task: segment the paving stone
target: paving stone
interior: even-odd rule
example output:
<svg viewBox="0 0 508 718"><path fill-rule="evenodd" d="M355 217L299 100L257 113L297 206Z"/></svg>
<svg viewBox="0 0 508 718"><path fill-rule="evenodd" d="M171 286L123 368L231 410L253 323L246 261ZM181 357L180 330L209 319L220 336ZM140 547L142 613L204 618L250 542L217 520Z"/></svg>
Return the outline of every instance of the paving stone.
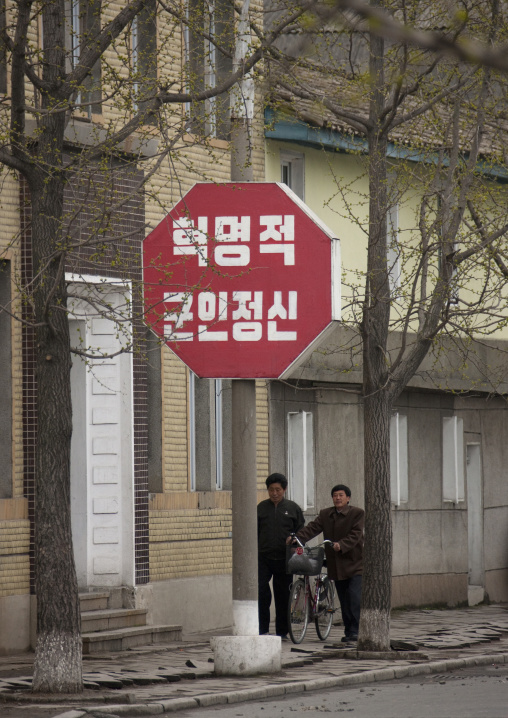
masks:
<svg viewBox="0 0 508 718"><path fill-rule="evenodd" d="M137 674L132 674L128 677L137 685L146 685L162 683L166 683L168 681L163 677L155 674L141 673L135 673Z"/></svg>
<svg viewBox="0 0 508 718"><path fill-rule="evenodd" d="M181 676L172 672L168 672L168 674L165 670L164 672L158 672L157 675L163 678L168 682L172 683L181 681Z"/></svg>
<svg viewBox="0 0 508 718"><path fill-rule="evenodd" d="M123 685L122 681L118 678L114 678L109 675L91 672L87 675L87 679L99 684L99 686L114 689L121 689Z"/></svg>
<svg viewBox="0 0 508 718"><path fill-rule="evenodd" d="M195 668L204 673L212 673L214 669L213 665L206 661L193 659L191 660L187 660L184 664L188 667Z"/></svg>
<svg viewBox="0 0 508 718"><path fill-rule="evenodd" d="M109 686L102 684L100 700L131 705L160 706L164 712L175 712L198 706L201 699L213 705L223 702L225 693L241 693L245 700L247 690L252 689L257 695L268 688L278 691L302 690L304 685L313 690L325 680L335 685L360 685L371 678L375 670L381 677L389 667L396 676L434 673L438 664L440 673L449 670L450 658L470 661L469 665L478 665L483 661L490 663L508 663L508 611L498 606L472 609L394 612L391 624L391 640L415 644L426 652L418 657L399 654L396 662L359 658L356 651L337 648L343 628L334 626L329 641L323 645L310 631L303 644L296 649L289 643L282 646L283 674L260 677L220 678L213 675L213 653L207 641L190 646L179 644L100 656L86 663L85 680L97 685L101 676L106 683L120 683L122 690L107 691ZM11 680L23 680L31 670L31 660L20 661L14 673L10 671L12 659L0 657L0 689L3 699L31 701L29 688L3 688ZM82 695L83 705L92 705L100 699L89 689ZM136 684L133 678L157 676L158 683ZM103 705L104 715L113 718L116 706ZM101 708L86 708L86 716L95 716ZM422 662L427 654L435 665L434 669ZM393 660L393 651L388 657Z"/></svg>
<svg viewBox="0 0 508 718"><path fill-rule="evenodd" d="M83 685L85 689L96 690L100 689L100 684L91 680L90 680L83 678Z"/></svg>
<svg viewBox="0 0 508 718"><path fill-rule="evenodd" d="M399 640L391 640L390 645L392 650L401 651L418 651L418 645L414 643L411 643L407 641Z"/></svg>
<svg viewBox="0 0 508 718"><path fill-rule="evenodd" d="M31 688L32 684L32 678L20 678L18 679L10 679L5 682L11 689L22 688Z"/></svg>

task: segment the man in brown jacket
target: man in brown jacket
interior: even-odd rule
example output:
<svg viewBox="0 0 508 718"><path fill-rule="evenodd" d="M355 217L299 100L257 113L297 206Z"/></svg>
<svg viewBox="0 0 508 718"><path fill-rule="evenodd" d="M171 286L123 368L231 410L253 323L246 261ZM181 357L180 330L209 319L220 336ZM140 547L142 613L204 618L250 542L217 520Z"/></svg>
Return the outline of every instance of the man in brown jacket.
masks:
<svg viewBox="0 0 508 718"><path fill-rule="evenodd" d="M311 522L297 533L299 539L305 542L323 532L324 538L333 542L333 546L326 545L327 570L330 578L334 579L340 603L345 632L342 642L356 642L358 637L360 615L364 529L364 511L358 507L350 506L351 490L342 483L333 487L331 491L333 506L321 511L315 520Z"/></svg>

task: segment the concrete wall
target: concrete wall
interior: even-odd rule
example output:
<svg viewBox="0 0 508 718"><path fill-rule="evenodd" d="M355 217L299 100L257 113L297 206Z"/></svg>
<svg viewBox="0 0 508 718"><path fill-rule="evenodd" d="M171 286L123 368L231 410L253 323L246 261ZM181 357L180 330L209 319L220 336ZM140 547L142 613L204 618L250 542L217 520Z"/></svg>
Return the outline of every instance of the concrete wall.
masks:
<svg viewBox="0 0 508 718"><path fill-rule="evenodd" d="M480 446L482 460L481 477L484 503L479 512L483 521L483 587L491 601L508 601L508 483L506 479L508 436L508 413L503 400L478 397L460 398L450 394L410 390L400 397L395 408L408 419L408 463L409 483L408 502L393 508L393 606L445 604L450 606L468 602L468 513L467 492L464 500L456 504L443 501L442 464L442 418L456 415L464 420L464 463L468 442ZM299 389L273 382L270 389L271 469L285 471L287 458L287 412L305 410L314 413L316 492L316 508L306 518L330 504L330 488L340 480L352 488L352 503L363 507L363 412L359 394L351 384L346 392L338 386L317 386L305 381Z"/></svg>
<svg viewBox="0 0 508 718"><path fill-rule="evenodd" d="M185 636L224 629L228 629L232 624L232 589L231 574L218 576L213 575L153 582L152 620L154 624L170 624L181 625ZM206 608L202 602L206 596Z"/></svg>
<svg viewBox="0 0 508 718"><path fill-rule="evenodd" d="M23 595L18 595L4 596L0 597L0 655L6 655L18 653L30 650L30 595L27 593Z"/></svg>

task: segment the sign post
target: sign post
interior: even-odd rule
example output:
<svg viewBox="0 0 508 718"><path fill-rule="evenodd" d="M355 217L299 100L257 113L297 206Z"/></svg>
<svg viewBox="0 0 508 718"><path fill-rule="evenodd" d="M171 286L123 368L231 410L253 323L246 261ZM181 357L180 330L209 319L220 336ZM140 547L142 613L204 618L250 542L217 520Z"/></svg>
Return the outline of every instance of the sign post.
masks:
<svg viewBox="0 0 508 718"><path fill-rule="evenodd" d="M326 335L340 317L340 244L327 227L284 184L240 182L221 185L197 183L144 241L144 293L146 322L200 378L233 378L233 438L233 620L234 636L215 638L215 672L243 674L280 670L280 637L258 635L257 590L255 378L277 379L288 374Z"/></svg>

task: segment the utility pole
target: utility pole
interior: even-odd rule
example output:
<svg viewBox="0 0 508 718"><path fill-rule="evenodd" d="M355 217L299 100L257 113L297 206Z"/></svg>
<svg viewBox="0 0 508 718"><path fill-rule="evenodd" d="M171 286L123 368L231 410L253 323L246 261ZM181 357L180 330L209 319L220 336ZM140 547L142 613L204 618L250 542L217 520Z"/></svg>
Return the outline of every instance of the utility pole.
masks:
<svg viewBox="0 0 508 718"><path fill-rule="evenodd" d="M280 638L276 636L259 636L258 607L257 550L256 392L254 379L233 379L232 384L232 521L233 547L232 585L233 601L233 637L214 637L215 672L221 674L250 674L281 670L281 651ZM244 75L231 93L231 182L253 182L252 147L252 123L254 103L254 81L249 75ZM235 72L243 66L250 46L249 9L250 0L244 0L238 25L233 65Z"/></svg>

